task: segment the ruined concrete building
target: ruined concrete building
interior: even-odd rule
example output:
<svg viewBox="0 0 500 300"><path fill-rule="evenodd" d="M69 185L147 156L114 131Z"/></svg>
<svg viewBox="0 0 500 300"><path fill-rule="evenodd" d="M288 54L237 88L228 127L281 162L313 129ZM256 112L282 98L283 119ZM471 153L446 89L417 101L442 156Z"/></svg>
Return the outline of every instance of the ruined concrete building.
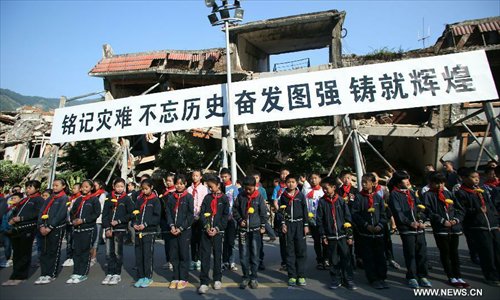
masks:
<svg viewBox="0 0 500 300"><path fill-rule="evenodd" d="M106 44L103 59L90 71L88 75L103 78L105 88L116 98L138 95L154 86L153 92L158 92L226 82L225 57L231 55L233 80L238 81L269 77L291 73L306 72L445 54L485 48L497 88L499 84L500 17L466 21L448 25L434 46L424 49L398 53L383 52L362 56L342 55L341 38L345 13L333 10L253 22L230 27L230 55L223 48L198 50L169 50L140 53L117 55ZM469 164L476 159L479 146L472 143L469 130L479 137L484 136L487 121L482 113L464 122L466 127L456 121L480 108L480 102L432 107L350 115L361 133L383 143L383 152L393 160L405 159L401 156L411 156L415 167L430 164L438 165L441 160L453 160L458 165ZM271 70L270 55L329 47L328 64L281 72ZM333 117L332 126L314 127L316 135L331 135L338 145L346 131L340 125L341 116ZM212 129L210 135L220 138L220 132ZM489 148L490 138L486 137L485 146ZM497 115L500 102L494 102ZM194 132L200 135L201 129Z"/></svg>

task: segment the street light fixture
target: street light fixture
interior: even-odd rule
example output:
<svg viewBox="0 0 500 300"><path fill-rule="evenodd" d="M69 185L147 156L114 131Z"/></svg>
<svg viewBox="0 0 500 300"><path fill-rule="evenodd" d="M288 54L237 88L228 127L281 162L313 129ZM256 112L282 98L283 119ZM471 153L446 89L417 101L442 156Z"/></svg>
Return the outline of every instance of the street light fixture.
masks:
<svg viewBox="0 0 500 300"><path fill-rule="evenodd" d="M223 148L223 152L226 153L224 147L228 147L227 152L229 152L231 157L231 174L233 183L237 181L236 149L235 148L235 131L231 108L231 100L230 87L232 79L231 74L230 44L229 39L229 25L242 21L244 12L241 8L240 1L236 0L231 4L227 3L230 1L221 1L223 6L218 6L215 0L205 0L206 7L212 7L212 13L208 16L211 26L224 25L226 41L226 63L227 73L226 96L226 105L228 117L229 137L228 141L224 143L224 136L222 142ZM231 18L231 11L234 11L234 15ZM220 21L217 16L218 12L220 16ZM224 157L223 161L227 162Z"/></svg>

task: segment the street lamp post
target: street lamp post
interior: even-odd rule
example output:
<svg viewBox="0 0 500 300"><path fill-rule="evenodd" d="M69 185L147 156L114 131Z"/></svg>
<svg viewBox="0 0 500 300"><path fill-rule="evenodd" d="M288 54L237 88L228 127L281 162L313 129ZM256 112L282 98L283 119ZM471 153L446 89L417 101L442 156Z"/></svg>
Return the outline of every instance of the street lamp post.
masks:
<svg viewBox="0 0 500 300"><path fill-rule="evenodd" d="M226 95L226 107L228 116L229 138L225 144L223 141L223 150L227 144L227 152L229 152L231 159L231 173L232 181L236 183L237 177L236 147L235 142L235 132L234 123L232 115L230 86L232 81L231 70L232 70L231 65L230 44L229 37L229 25L242 21L243 15L243 11L240 6L240 1L234 1L234 4L228 4L228 1L222 1L222 6L218 6L215 0L204 0L207 6L212 8L212 13L208 16L211 26L224 25L226 44L226 66L227 72ZM234 16L231 18L231 11L234 11ZM216 13L220 14L221 19L219 20ZM224 156L223 160L225 160Z"/></svg>

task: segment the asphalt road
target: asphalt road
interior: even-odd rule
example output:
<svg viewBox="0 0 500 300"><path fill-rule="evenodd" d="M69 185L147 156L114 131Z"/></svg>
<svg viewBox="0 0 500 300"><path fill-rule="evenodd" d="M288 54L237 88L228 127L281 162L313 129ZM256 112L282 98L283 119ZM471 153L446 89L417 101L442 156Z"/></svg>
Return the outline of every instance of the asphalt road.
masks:
<svg viewBox="0 0 500 300"><path fill-rule="evenodd" d="M285 299L289 300L298 299L404 299L421 298L414 295L413 291L406 286L404 270L389 269L387 282L391 285L389 290L376 290L370 287L367 281L363 270L355 270L355 279L358 289L353 292L343 288L334 291L327 289L330 279L328 271L316 270L315 256L312 244L312 239L308 239L308 253L307 286L290 288L286 285L287 277L285 272L278 271L280 262L278 241L271 243L265 242L265 260L266 270L259 273L259 288L255 290L248 289L244 290L239 289L238 285L241 279L241 271L232 272L227 270L223 274L223 289L218 291L212 289L204 296L197 295L196 289L199 285L199 271L190 271L189 287L184 290L168 290L168 282L171 278L171 272L160 267L165 263L162 241L157 241L155 248L155 273L153 277L154 283L148 288L133 288L135 270L133 270L134 260L133 246L124 246L125 257L124 268L122 275L122 282L116 286L104 286L100 284L105 275L104 269L105 262L104 245L100 246L98 254L98 263L91 268L88 280L76 285L71 285L64 283L72 273L72 267L64 267L56 281L48 285L38 286L33 284L41 272L38 268L33 268L29 280L16 287L0 287L0 299L73 299L216 299ZM468 257L468 252L463 235L460 240L459 251L461 260L463 277L475 289L482 294L479 299L500 299L500 288L489 286L482 282L483 278L479 266L472 264ZM427 234L428 254L432 268L429 278L432 282L435 289L454 289L446 284L446 279L439 261L439 255L432 234ZM397 261L403 266L401 242L399 236L393 236L394 249ZM0 269L0 282L6 282L13 268ZM475 297L458 297L443 296L439 297L422 297L428 299L466 299Z"/></svg>

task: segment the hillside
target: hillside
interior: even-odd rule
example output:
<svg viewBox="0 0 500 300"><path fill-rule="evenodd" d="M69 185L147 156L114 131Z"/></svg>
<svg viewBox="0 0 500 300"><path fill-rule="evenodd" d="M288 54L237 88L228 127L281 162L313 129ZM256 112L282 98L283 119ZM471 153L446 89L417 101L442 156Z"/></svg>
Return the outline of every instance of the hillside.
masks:
<svg viewBox="0 0 500 300"><path fill-rule="evenodd" d="M35 106L47 111L57 108L59 105L59 98L47 98L36 96L27 96L19 94L8 89L0 89L0 111L14 111L19 108L23 106ZM81 105L82 104L97 102L102 99L90 99L85 99L87 100L74 101L70 103L67 103L67 106Z"/></svg>
<svg viewBox="0 0 500 300"><path fill-rule="evenodd" d="M55 98L47 98L35 96L28 96L22 95L7 89L0 89L0 111L13 111L20 107L27 105L31 106L35 106L47 111L51 109L57 108L59 104L59 99Z"/></svg>

